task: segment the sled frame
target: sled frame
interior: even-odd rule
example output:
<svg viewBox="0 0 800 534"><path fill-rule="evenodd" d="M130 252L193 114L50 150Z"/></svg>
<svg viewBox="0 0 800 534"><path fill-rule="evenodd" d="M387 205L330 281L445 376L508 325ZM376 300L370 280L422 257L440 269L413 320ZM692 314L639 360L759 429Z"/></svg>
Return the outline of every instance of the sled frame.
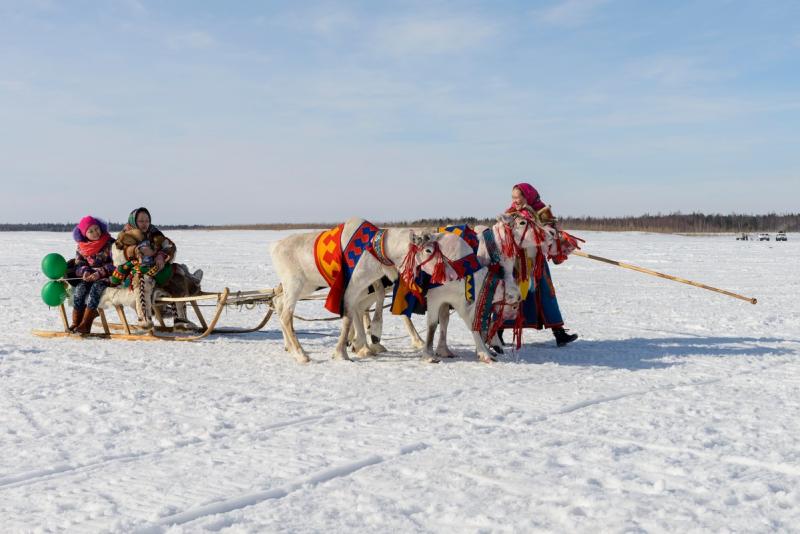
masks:
<svg viewBox="0 0 800 534"><path fill-rule="evenodd" d="M62 302L58 307L63 326L63 331L33 330L34 335L47 338L62 337L108 339L144 341L196 341L207 337L212 334L243 334L259 331L267 324L274 312L273 299L282 292L282 287L232 292L227 287L219 292L203 292L198 295L186 297L163 297L156 299L153 305L153 318L158 324L149 329L145 330L129 323L122 305L114 305L120 323L110 323L103 308L98 309L99 316L103 332L94 332L87 334L74 333L70 331L65 307ZM265 303L267 311L256 326L248 328L216 327L223 312L228 306L254 306ZM173 303L187 303L191 306L201 326L198 330L185 332L166 325L161 314L161 307ZM200 302L214 301L215 305L213 315L208 322L200 309Z"/></svg>

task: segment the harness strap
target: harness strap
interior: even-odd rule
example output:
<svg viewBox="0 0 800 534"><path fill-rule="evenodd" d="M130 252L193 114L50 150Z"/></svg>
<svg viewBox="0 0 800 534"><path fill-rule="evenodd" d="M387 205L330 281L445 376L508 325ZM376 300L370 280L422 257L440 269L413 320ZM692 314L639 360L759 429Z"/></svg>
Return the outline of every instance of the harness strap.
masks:
<svg viewBox="0 0 800 534"><path fill-rule="evenodd" d="M501 260L501 253L498 245L495 238L493 228L487 228L482 232L487 249L490 258L490 262L493 264L499 263Z"/></svg>
<svg viewBox="0 0 800 534"><path fill-rule="evenodd" d="M366 248L380 263L386 266L395 266L394 262L389 258L387 256L385 252L385 238L387 230L385 229L379 229L376 233L371 241Z"/></svg>

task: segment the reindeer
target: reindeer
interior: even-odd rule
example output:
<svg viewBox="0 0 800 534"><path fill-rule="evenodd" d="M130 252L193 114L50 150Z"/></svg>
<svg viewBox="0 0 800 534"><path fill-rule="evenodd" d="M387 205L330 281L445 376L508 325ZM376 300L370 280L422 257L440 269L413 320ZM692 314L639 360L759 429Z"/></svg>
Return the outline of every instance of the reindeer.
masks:
<svg viewBox="0 0 800 534"><path fill-rule="evenodd" d="M519 216L506 214L499 214L496 223L491 227L479 225L475 229L480 243L477 253L481 265L488 267L496 263L501 267L503 275L503 283L506 293L504 301L512 306L521 299L518 285L514 277L514 266L521 249L536 246L536 237L532 224L527 218ZM447 330L449 322L450 306L443 306L438 313L438 321L428 322L428 328L433 330L428 332L430 339L426 342L427 352L431 352L429 345L432 341L438 324L441 328L439 339L435 353L435 357L446 358L451 358L455 356L447 345ZM490 246L487 240L487 231L491 234L492 239L498 247ZM492 346L499 346L499 341L491 340Z"/></svg>
<svg viewBox="0 0 800 534"><path fill-rule="evenodd" d="M374 248L374 253L364 252L356 266L344 294L341 333L332 357L337 360L349 360L346 348L351 326L354 331L352 346L358 357L366 357L384 350L382 346L367 341L363 317L364 313L372 303L379 302L378 308L382 308L383 289L370 294L369 288L385 277L395 281L402 270L411 271L419 268L427 272L434 267L428 260L438 248L434 244L443 239L444 243L460 237L426 233L420 234L408 229L383 229L379 240L380 245ZM285 350L290 351L299 363L308 363L309 357L298 341L293 323L296 302L328 284L316 265L314 246L319 233L311 232L292 235L274 244L271 251L273 263L280 279L282 291L274 301L281 324ZM344 223L340 238L341 248L345 247L350 238L365 221L360 218L353 218Z"/></svg>

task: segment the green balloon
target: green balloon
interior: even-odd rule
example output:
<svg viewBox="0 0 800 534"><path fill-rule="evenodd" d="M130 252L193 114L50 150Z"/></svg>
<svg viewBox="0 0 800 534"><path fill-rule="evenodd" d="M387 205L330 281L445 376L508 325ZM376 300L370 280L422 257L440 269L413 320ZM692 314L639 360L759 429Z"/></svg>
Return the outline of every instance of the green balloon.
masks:
<svg viewBox="0 0 800 534"><path fill-rule="evenodd" d="M49 253L42 259L41 266L42 271L49 279L55 280L63 277L67 271L67 262L63 256L57 253Z"/></svg>
<svg viewBox="0 0 800 534"><path fill-rule="evenodd" d="M63 282L49 281L42 287L41 294L42 299L47 306L55 307L61 304L67 298L66 284Z"/></svg>

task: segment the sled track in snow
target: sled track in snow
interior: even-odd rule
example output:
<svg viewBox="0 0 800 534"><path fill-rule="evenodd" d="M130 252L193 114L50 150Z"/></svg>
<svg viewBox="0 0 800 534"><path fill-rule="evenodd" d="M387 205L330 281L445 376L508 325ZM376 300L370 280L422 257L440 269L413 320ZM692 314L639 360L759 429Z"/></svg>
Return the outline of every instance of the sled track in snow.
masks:
<svg viewBox="0 0 800 534"><path fill-rule="evenodd" d="M113 463L125 463L173 452L181 451L187 448L241 437L242 434L227 434L214 439L203 440L197 439L180 442L173 447L114 456L76 465L70 464L61 464L49 468L20 473L0 478L0 490L50 480L58 477L95 471ZM685 387L695 387L713 384L737 377L769 370L791 362L783 361L772 365L705 380L675 383L651 388L626 392L615 395L584 400L545 414L527 419L524 423L528 425L544 422L556 416L569 414L584 409L616 401L657 392L673 390ZM259 429L256 433L269 432L288 427L313 423L327 419L333 419L366 412L366 408L328 414L324 413L277 422ZM330 403L308 399L303 399L280 395L273 396L260 396L258 400L267 401L271 399L313 404L332 408L340 405L341 399ZM413 403L425 402L439 398L461 395L465 392L460 389L446 394L428 395L409 400ZM523 427L501 424L480 419L473 422L485 426L520 431ZM384 407L382 413L405 417L407 413L396 410L389 410ZM430 413L429 417L441 419L446 417ZM741 458L739 463L746 465L748 458ZM25 418L30 420L29 415L22 411ZM794 474L793 469L788 469L787 474ZM754 465L762 463L753 459Z"/></svg>
<svg viewBox="0 0 800 534"><path fill-rule="evenodd" d="M791 464L774 462L766 462L738 455L718 454L688 447L683 447L653 444L625 438L616 438L591 434L585 434L554 429L546 429L546 433L582 438L592 441L597 441L620 446L631 446L651 451L672 454L685 454L719 463L751 467L800 478L800 466Z"/></svg>
<svg viewBox="0 0 800 534"><path fill-rule="evenodd" d="M113 464L130 462L185 450L186 448L208 444L241 437L242 434L227 434L215 439L204 440L196 439L183 441L172 447L107 457L94 461L78 464L61 464L48 468L25 472L0 478L0 490L44 482L60 477L87 473L99 470ZM330 418L344 417L356 412L350 411L336 414L323 414L297 418L268 425L258 430L255 434L274 431L289 427L313 423Z"/></svg>
<svg viewBox="0 0 800 534"><path fill-rule="evenodd" d="M185 511L162 518L153 525L139 528L135 532L143 534L157 534L163 532L164 528L184 524L211 515L228 513L269 500L281 499L306 486L313 487L332 480L350 476L362 469L387 462L406 455L429 448L425 443L415 443L400 448L387 454L369 456L360 460L320 471L308 477L292 482L281 487L263 491L245 494Z"/></svg>

